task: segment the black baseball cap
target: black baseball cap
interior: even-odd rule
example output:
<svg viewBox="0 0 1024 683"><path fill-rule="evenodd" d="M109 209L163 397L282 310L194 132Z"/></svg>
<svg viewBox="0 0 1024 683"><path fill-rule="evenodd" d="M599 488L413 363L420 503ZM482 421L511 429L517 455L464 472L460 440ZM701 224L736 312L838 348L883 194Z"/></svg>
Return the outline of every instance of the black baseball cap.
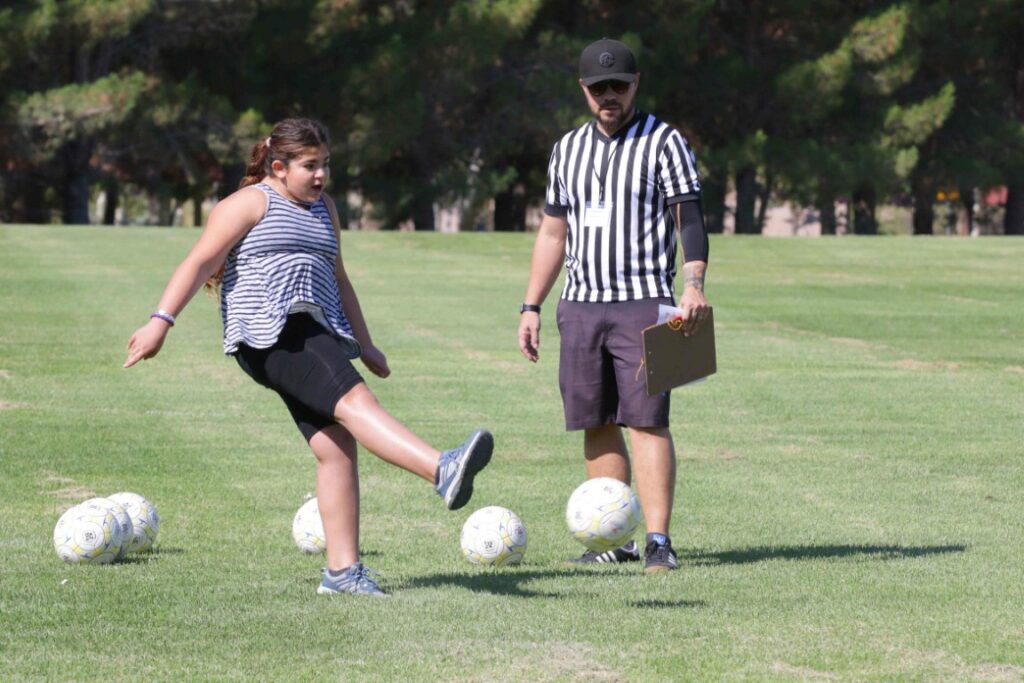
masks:
<svg viewBox="0 0 1024 683"><path fill-rule="evenodd" d="M629 47L620 41L607 38L603 38L588 45L582 52L580 58L579 70L580 78L585 86L606 80L613 80L625 82L633 82L638 71L635 57Z"/></svg>

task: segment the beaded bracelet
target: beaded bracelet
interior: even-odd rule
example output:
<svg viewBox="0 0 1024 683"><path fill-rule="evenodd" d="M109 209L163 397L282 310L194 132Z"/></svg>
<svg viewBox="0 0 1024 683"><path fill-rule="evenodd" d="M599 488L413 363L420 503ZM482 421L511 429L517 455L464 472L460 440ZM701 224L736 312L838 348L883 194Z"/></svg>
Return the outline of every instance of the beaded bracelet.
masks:
<svg viewBox="0 0 1024 683"><path fill-rule="evenodd" d="M159 309L151 314L150 318L157 318L162 320L170 326L174 326L176 321L174 316L165 310Z"/></svg>

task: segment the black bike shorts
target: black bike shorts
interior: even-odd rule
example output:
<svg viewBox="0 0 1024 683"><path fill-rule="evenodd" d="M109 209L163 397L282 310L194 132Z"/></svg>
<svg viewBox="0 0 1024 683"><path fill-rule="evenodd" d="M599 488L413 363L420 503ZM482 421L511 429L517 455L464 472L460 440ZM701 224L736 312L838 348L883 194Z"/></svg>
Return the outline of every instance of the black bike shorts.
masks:
<svg viewBox="0 0 1024 683"><path fill-rule="evenodd" d="M235 357L241 368L257 382L279 394L307 442L320 430L335 423L335 406L346 393L364 380L347 356L338 339L324 328L310 315L303 313L290 314L276 343L267 349L255 349L240 343Z"/></svg>

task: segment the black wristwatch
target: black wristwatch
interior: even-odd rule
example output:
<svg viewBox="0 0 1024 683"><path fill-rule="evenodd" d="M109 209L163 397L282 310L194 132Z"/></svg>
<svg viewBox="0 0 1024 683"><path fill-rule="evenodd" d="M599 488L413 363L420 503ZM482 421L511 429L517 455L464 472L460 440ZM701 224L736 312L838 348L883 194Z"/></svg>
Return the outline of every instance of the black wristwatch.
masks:
<svg viewBox="0 0 1024 683"><path fill-rule="evenodd" d="M534 312L538 314L542 313L540 305L523 303L520 309L520 314L527 312Z"/></svg>

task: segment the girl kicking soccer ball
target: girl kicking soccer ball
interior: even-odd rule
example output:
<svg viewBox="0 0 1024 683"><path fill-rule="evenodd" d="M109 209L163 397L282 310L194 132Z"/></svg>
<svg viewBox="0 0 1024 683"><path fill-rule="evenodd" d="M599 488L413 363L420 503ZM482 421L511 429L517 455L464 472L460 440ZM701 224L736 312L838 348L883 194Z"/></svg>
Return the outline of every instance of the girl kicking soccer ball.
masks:
<svg viewBox="0 0 1024 683"><path fill-rule="evenodd" d="M449 509L459 509L471 499L474 476L490 461L494 441L489 431L475 430L461 446L439 453L381 407L351 361L358 357L373 374L384 378L391 374L384 354L374 346L355 291L345 271L339 246L340 230L334 201L322 192L329 177L329 137L323 125L308 119L287 119L277 124L269 137L255 145L240 189L216 205L199 240L173 274L149 322L131 335L125 368L157 355L176 317L204 283L219 284L225 351L258 383L279 393L318 461L316 493L326 538L327 564L318 592L385 596L359 557L359 491L357 465L357 442L382 459L431 481Z"/></svg>

